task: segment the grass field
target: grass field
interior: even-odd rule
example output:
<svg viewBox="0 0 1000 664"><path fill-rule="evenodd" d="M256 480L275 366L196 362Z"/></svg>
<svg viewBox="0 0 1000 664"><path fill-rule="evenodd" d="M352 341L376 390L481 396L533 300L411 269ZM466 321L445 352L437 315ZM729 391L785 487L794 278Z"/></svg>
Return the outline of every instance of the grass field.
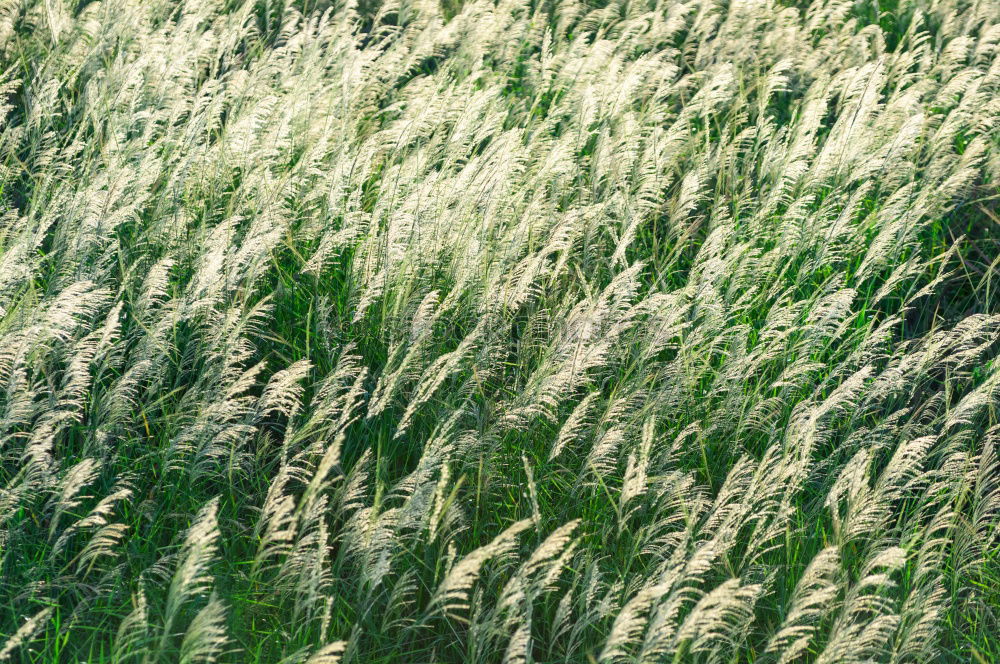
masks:
<svg viewBox="0 0 1000 664"><path fill-rule="evenodd" d="M1000 660L1000 6L998 0L110 0L0 0L0 662L374 664L995 662Z"/></svg>

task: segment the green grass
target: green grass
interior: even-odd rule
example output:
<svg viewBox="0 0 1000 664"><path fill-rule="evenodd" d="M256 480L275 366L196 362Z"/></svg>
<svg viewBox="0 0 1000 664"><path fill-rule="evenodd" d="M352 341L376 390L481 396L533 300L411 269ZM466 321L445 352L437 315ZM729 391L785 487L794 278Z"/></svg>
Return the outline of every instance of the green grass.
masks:
<svg viewBox="0 0 1000 664"><path fill-rule="evenodd" d="M1000 208L996 96L996 7L988 3L495 3L21 1L0 9L0 84L7 108L0 135L0 636L0 662L566 662L993 661L1000 658L1000 488L997 462Z"/></svg>

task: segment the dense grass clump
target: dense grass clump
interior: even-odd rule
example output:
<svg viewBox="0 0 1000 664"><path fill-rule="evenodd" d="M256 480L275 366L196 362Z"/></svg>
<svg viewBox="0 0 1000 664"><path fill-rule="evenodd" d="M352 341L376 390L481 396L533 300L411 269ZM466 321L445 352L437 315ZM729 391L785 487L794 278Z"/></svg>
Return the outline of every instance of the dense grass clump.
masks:
<svg viewBox="0 0 1000 664"><path fill-rule="evenodd" d="M543 663L1000 661L1000 4L992 0L470 0L0 0L0 662Z"/></svg>

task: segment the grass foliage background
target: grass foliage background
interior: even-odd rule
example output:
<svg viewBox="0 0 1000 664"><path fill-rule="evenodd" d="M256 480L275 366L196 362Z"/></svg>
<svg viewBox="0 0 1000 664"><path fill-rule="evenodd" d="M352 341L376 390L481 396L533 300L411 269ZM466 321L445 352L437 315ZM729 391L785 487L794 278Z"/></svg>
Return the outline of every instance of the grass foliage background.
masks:
<svg viewBox="0 0 1000 664"><path fill-rule="evenodd" d="M0 662L571 662L899 662L1000 660L1000 467L998 444L1000 300L1000 7L995 0L610 0L345 0L0 0L0 638Z"/></svg>

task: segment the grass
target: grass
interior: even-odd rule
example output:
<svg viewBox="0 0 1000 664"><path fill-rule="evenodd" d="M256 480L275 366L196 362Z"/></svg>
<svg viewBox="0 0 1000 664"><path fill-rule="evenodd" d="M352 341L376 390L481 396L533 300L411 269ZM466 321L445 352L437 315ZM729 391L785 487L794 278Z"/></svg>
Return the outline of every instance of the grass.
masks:
<svg viewBox="0 0 1000 664"><path fill-rule="evenodd" d="M0 8L0 349L0 662L798 662L993 661L1000 656L1000 469L996 454L1000 398L998 272L997 8L988 2L884 3L425 2L18 0Z"/></svg>

